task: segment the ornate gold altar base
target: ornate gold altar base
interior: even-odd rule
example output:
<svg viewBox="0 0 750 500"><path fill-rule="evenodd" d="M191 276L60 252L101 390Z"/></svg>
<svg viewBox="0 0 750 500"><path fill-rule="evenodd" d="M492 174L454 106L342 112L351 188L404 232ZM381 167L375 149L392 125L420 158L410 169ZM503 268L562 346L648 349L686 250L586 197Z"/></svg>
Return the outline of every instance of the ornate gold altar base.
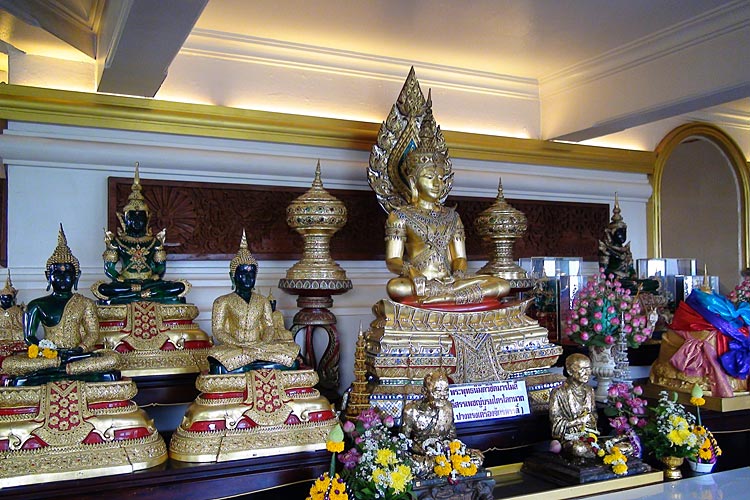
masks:
<svg viewBox="0 0 750 500"><path fill-rule="evenodd" d="M750 409L750 392L735 392L734 397L727 398L715 397L705 392L703 396L706 402L703 408L707 410L722 412L727 412ZM690 400L691 396L690 392L681 392L669 387L656 384L650 382L643 386L643 393L646 398L658 399L660 391L666 391L669 393L675 392L678 397L678 402L684 405L691 406Z"/></svg>
<svg viewBox="0 0 750 500"><path fill-rule="evenodd" d="M54 382L39 386L0 388L0 488L49 481L57 481L127 473L161 464L168 458L166 445L145 412L130 400L138 392L134 382L124 380L116 382Z"/></svg>
<svg viewBox="0 0 750 500"><path fill-rule="evenodd" d="M199 313L198 308L191 304L166 304L147 302L134 302L129 304L97 306L100 322L100 332L104 346L114 349L122 354L122 375L131 377L140 376L165 375L202 372L208 369L207 355L212 344L210 337L194 322Z"/></svg>
<svg viewBox="0 0 750 500"><path fill-rule="evenodd" d="M201 394L189 407L182 422L173 435L170 444L170 458L186 462L218 462L324 449L328 433L338 421L329 402L313 387L319 380L314 370L256 370L244 374L222 375L200 375L195 383Z"/></svg>
<svg viewBox="0 0 750 500"><path fill-rule="evenodd" d="M365 337L365 372L374 376L377 382L366 385L370 404L375 404L395 416L400 416L399 410L404 400L419 397L423 376L438 369L445 369L455 384L522 378L526 380L531 401L535 409L545 407L551 389L560 384L562 378L549 373L549 368L554 365L563 350L560 346L549 343L546 329L525 314L530 301L511 302L496 309L471 312L428 310L384 299L375 304L373 311L376 317ZM351 398L356 404L364 402L360 393L363 380L355 380ZM359 374L355 363L355 378Z"/></svg>

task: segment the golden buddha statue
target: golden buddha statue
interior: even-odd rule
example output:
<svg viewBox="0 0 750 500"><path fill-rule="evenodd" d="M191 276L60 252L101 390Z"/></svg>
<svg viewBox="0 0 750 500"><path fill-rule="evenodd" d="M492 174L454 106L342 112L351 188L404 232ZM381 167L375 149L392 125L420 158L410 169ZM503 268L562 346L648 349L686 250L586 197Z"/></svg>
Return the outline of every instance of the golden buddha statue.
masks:
<svg viewBox="0 0 750 500"><path fill-rule="evenodd" d="M381 207L388 213L385 231L385 256L388 269L398 275L387 282L386 289L388 297L372 306L375 319L366 335L370 403L399 419L404 399L394 395L418 396L425 375L444 368L452 383L482 382L522 376L533 369L538 377L526 382L533 402L545 403L552 382L544 377L563 349L548 342L546 330L525 314L529 301L497 300L509 294L511 284L503 278L490 275L469 275L463 223L455 210L444 205L453 183L453 171L444 137L433 116L431 94L425 99L412 68L394 106L381 127L369 158L368 179ZM353 393L352 398L359 400L362 395Z"/></svg>
<svg viewBox="0 0 750 500"><path fill-rule="evenodd" d="M435 454L441 454L450 447L450 442L457 439L452 403L448 400L449 390L449 381L444 371L438 371L425 376L423 384L423 397L419 400L411 401L405 405L401 419L401 432L412 441L411 451L416 465L416 475L423 478L434 476ZM482 466L484 457L480 450L472 449L466 450L471 462L477 469Z"/></svg>
<svg viewBox="0 0 750 500"><path fill-rule="evenodd" d="M325 448L326 437L337 421L331 405L313 386L318 383L318 374L312 369L298 369L299 346L294 342L291 332L284 328L281 313L274 310L269 299L254 291L258 265L247 246L244 230L239 250L230 263L230 277L235 291L215 299L212 315L214 334L222 344L212 348L209 353L209 373L200 374L195 384L201 394L190 406L170 442L170 456L176 460L190 462L205 462L224 461Z"/></svg>
<svg viewBox="0 0 750 500"><path fill-rule="evenodd" d="M386 287L389 297L400 303L414 298L417 304L449 303L462 304L480 303L487 298L497 298L509 294L510 286L506 280L490 276L468 276L463 224L454 209L442 205L452 184L452 173L450 161L440 131L433 118L431 99L428 95L425 114L419 130L419 145L406 153L398 171L406 181L404 187L409 189L401 193L404 203L399 207L393 206L386 223L386 263L389 270L399 275L389 281Z"/></svg>
<svg viewBox="0 0 750 500"><path fill-rule="evenodd" d="M584 439L590 434L598 435L597 424L597 416L594 391L588 384L591 374L591 361L586 355L575 353L568 356L565 362L565 367L568 373L568 377L562 385L552 390L550 396L549 415L552 437L560 442L565 453L574 457L591 458L596 456L590 443Z"/></svg>
<svg viewBox="0 0 750 500"><path fill-rule="evenodd" d="M212 331L214 338L221 344L211 349L209 356L210 373L214 374L246 371L263 362L275 364L288 368L293 366L299 353L300 349L291 336L290 332L283 328L283 317L280 331L273 315L280 316L272 307L270 300L254 291L258 265L256 260L249 251L245 232L243 231L240 247L236 256L230 261L230 277L234 288L233 292L219 297L213 302L212 317Z"/></svg>
<svg viewBox="0 0 750 500"><path fill-rule="evenodd" d="M131 399L138 393L135 384L129 380L122 380L118 371L119 355L111 350L94 350L99 334L97 312L93 301L75 292L80 274L79 261L71 252L61 225L56 249L47 262L46 276L53 293L29 302L24 327L25 340L29 345L28 352L7 357L3 362L3 370L13 377L0 390L0 485L11 486L46 481L74 479L129 472L154 466L167 460L166 445L145 413ZM40 326L44 329L44 339L40 340L35 333Z"/></svg>
<svg viewBox="0 0 750 500"><path fill-rule="evenodd" d="M4 358L14 353L26 350L26 344L24 340L23 325L24 305L18 305L16 301L18 291L13 286L11 278L10 270L8 270L5 286L0 292L0 367ZM4 375L0 372L0 384Z"/></svg>
<svg viewBox="0 0 750 500"><path fill-rule="evenodd" d="M76 377L88 380L116 380L120 373L110 373L119 366L118 354L110 350L93 351L99 339L99 331L96 307L93 301L75 292L80 275L79 260L72 254L61 224L56 249L47 261L45 274L52 291L50 295L34 299L28 304L24 326L24 336L27 344L37 346L41 343L36 333L41 324L44 331L44 341L55 354L32 356L32 352L42 353L41 349L30 349L29 355L19 354L6 358L2 364L4 372L17 377L12 383L18 385L44 383L50 380L65 379ZM25 378L30 375L34 381Z"/></svg>
<svg viewBox="0 0 750 500"><path fill-rule="evenodd" d="M123 354L123 373L128 376L164 375L182 373L195 373L207 368L206 352L212 345L211 339L194 321L200 313L195 305L186 303L186 295L192 286L185 280L165 280L167 254L165 248L166 228L154 236L150 227L151 213L142 191L139 174L139 166L136 162L134 179L129 197L122 214L117 214L120 225L117 235L105 230L104 270L110 281L96 281L90 289L98 299L98 313L103 344Z"/></svg>

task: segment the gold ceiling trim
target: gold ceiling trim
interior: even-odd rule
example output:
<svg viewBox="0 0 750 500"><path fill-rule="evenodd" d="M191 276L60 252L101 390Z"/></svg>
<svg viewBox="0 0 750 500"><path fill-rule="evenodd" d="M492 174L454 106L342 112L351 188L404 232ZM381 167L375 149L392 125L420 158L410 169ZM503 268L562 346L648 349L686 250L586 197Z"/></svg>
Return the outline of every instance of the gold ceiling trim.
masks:
<svg viewBox="0 0 750 500"><path fill-rule="evenodd" d="M379 124L348 120L249 110L211 105L173 102L141 98L67 91L3 84L0 88L0 119L78 126L188 135L363 150L368 151L376 139ZM655 153L648 152L560 143L531 139L522 139L461 132L444 131L452 157L479 160L581 168L651 174L654 169Z"/></svg>

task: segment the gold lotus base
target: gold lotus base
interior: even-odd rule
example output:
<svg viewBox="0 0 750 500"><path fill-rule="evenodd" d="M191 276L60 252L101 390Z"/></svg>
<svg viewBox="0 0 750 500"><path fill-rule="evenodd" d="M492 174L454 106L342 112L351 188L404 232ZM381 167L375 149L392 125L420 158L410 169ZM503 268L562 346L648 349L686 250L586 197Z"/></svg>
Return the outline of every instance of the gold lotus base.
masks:
<svg viewBox="0 0 750 500"><path fill-rule="evenodd" d="M209 367L207 359L210 349L192 349L190 350L175 350L171 351L155 350L133 351L121 354L122 365L121 372L123 376L130 377L183 374L188 373L196 373L207 371Z"/></svg>
<svg viewBox="0 0 750 500"><path fill-rule="evenodd" d="M196 388L202 393L188 408L180 425L173 434L170 444L170 458L186 462L218 462L324 449L328 434L338 421L329 401L312 387L320 380L314 370L256 370L242 374L200 375L196 381Z"/></svg>
<svg viewBox="0 0 750 500"><path fill-rule="evenodd" d="M232 430L195 433L178 428L172 436L169 453L171 459L184 462L220 462L326 449L326 439L336 421L326 421L294 426L285 426L257 427L252 429Z"/></svg>
<svg viewBox="0 0 750 500"><path fill-rule="evenodd" d="M107 475L124 474L153 467L165 462L168 457L166 445L160 434L156 433L148 437L140 439L100 444L88 445L81 444L73 446L44 448L31 450L9 451L0 453L0 460L3 464L0 468L0 487L11 487L46 482L82 479Z"/></svg>
<svg viewBox="0 0 750 500"><path fill-rule="evenodd" d="M498 309L474 312L438 311L418 308L384 299L372 307L376 317L366 335L366 365L368 371L380 380L379 393L417 393L425 375L439 368L445 368L455 383L478 382L513 377L528 371L549 369L563 352L560 346L549 343L546 330L525 314L528 302L514 303ZM489 335L493 345L478 344L476 348L465 342L460 349L456 337L467 334ZM496 366L494 374L484 370L486 364Z"/></svg>
<svg viewBox="0 0 750 500"><path fill-rule="evenodd" d="M208 369L207 355L212 343L211 339L194 321L200 312L194 304L166 304L147 302L134 302L129 304L105 305L97 305L100 322L100 333L104 346L116 350L122 354L122 373L127 377L197 373Z"/></svg>

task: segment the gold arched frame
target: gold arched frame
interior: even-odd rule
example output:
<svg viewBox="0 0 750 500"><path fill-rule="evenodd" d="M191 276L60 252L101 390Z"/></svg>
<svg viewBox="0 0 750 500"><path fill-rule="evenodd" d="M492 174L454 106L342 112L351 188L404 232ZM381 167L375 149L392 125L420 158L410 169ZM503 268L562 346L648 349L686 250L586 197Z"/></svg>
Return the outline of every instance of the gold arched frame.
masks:
<svg viewBox="0 0 750 500"><path fill-rule="evenodd" d="M741 261L747 269L750 265L750 242L747 237L750 233L750 207L748 202L750 198L750 166L736 142L722 130L714 125L703 123L689 123L676 128L666 135L656 148L656 159L652 176L652 183L653 193L649 203L648 211L651 230L649 236L649 253L655 257L661 257L662 236L661 205L662 179L664 170L667 162L676 147L688 139L698 137L709 141L722 151L730 164L739 182L740 214Z"/></svg>

